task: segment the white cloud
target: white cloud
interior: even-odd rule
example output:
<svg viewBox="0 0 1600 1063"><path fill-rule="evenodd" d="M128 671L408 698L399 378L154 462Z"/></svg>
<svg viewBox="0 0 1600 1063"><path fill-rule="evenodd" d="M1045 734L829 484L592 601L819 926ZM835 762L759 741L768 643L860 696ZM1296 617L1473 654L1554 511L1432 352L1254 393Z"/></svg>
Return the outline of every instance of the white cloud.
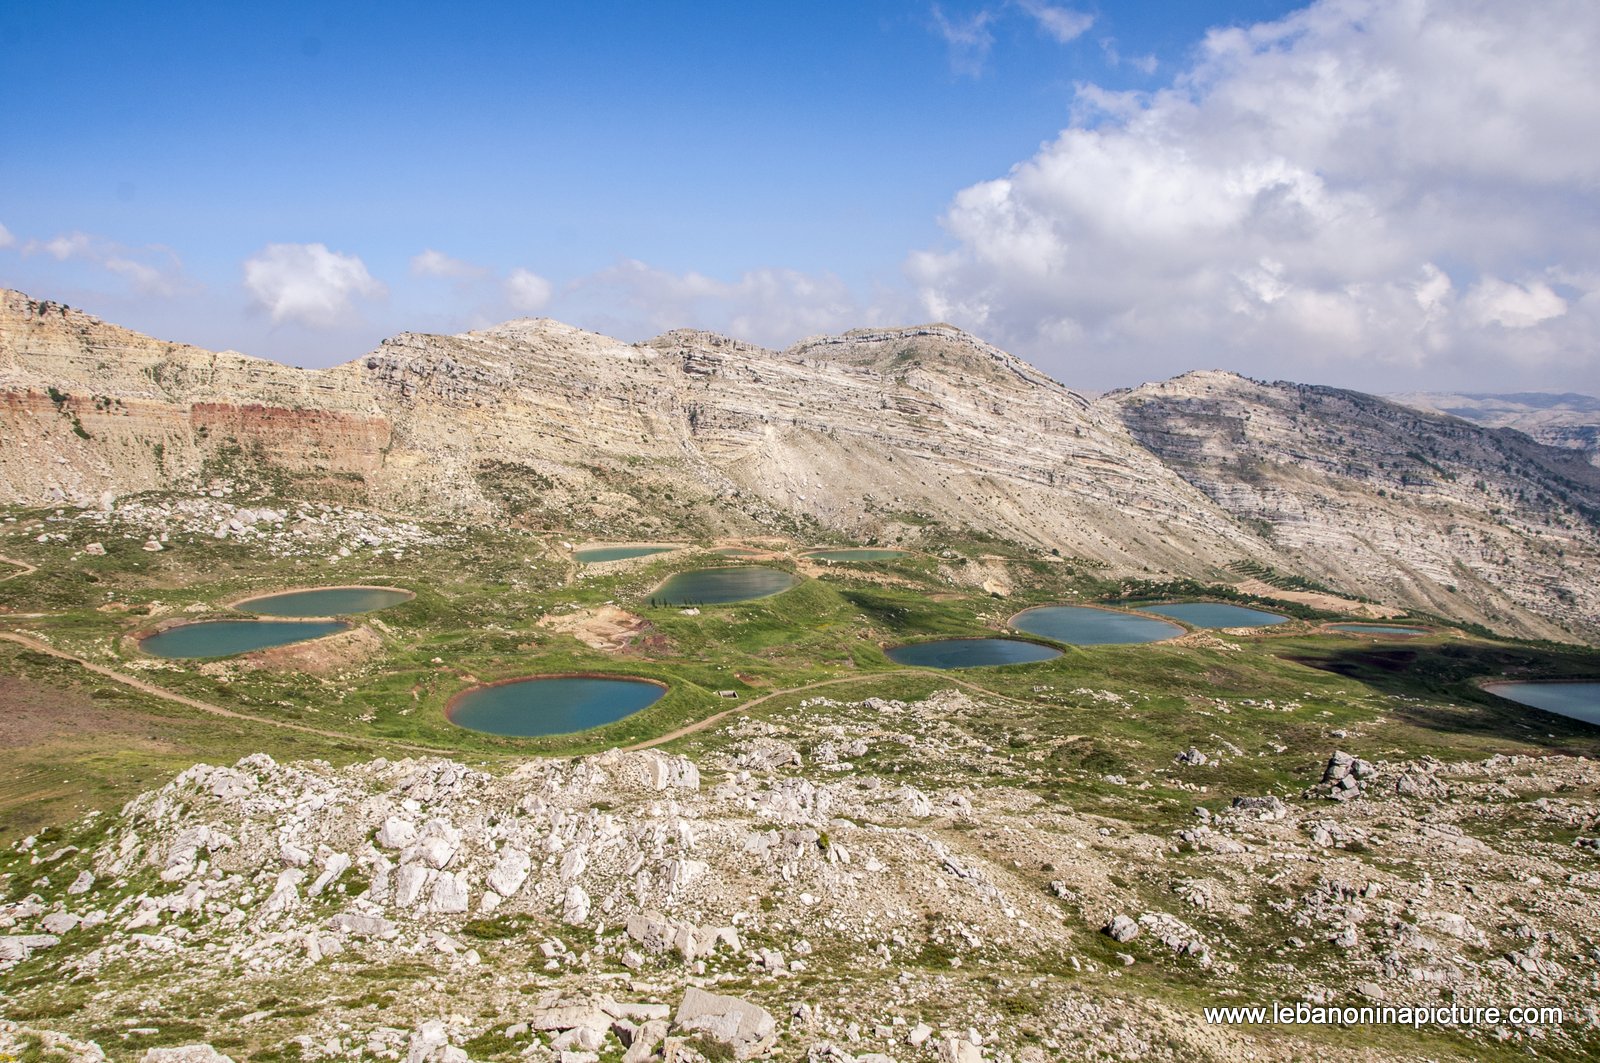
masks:
<svg viewBox="0 0 1600 1063"><path fill-rule="evenodd" d="M563 298L563 311L599 330L632 339L642 339L673 328L688 327L708 329L769 346L784 346L804 336L875 323L903 323L911 305L890 297L874 305L863 305L840 278L829 274L817 276L790 269L763 268L747 271L731 282L694 272L672 273L636 260L625 260L612 267L578 280Z"/></svg>
<svg viewBox="0 0 1600 1063"><path fill-rule="evenodd" d="M1600 240L1592 214L1593 190L1600 181L1600 138L1591 134L1600 105L1591 57L1600 47L1600 7L1584 0L1515 5L1455 0L1323 0L1280 21L1210 33L1191 67L1154 94L1080 89L1073 124L1006 175L958 192L941 220L951 244L909 256L906 266L929 316L947 316L1056 369L1080 355L1154 376L1221 361L1266 375L1294 375L1291 356L1339 367L1578 363L1600 348L1600 309L1593 298L1566 299L1557 276L1600 272Z"/></svg>
<svg viewBox="0 0 1600 1063"><path fill-rule="evenodd" d="M1526 329L1566 314L1567 302L1543 282L1535 281L1525 284L1509 283L1494 277L1485 277L1477 283L1467 295L1463 309L1470 318L1480 324L1495 324L1505 328Z"/></svg>
<svg viewBox="0 0 1600 1063"><path fill-rule="evenodd" d="M549 301L552 294L552 285L548 280L524 268L516 268L511 271L504 284L506 299L516 311L526 313L536 312L544 307Z"/></svg>
<svg viewBox="0 0 1600 1063"><path fill-rule="evenodd" d="M933 29L948 45L951 67L958 73L975 77L981 74L995 38L988 27L995 17L993 10L984 9L966 17L948 17L941 7L935 3L931 10Z"/></svg>
<svg viewBox="0 0 1600 1063"><path fill-rule="evenodd" d="M410 271L412 275L421 276L466 279L482 277L488 272L485 268L450 256L434 249L427 249L416 255L410 261Z"/></svg>
<svg viewBox="0 0 1600 1063"><path fill-rule="evenodd" d="M244 262L245 287L255 302L268 311L274 323L293 321L316 327L332 326L351 313L356 298L382 298L386 293L385 286L373 278L359 257L331 251L321 243L306 244L271 244Z"/></svg>
<svg viewBox="0 0 1600 1063"><path fill-rule="evenodd" d="M1082 35L1094 24L1094 16L1085 13L1035 0L1016 0L1019 7L1034 20L1045 33L1060 43L1068 43Z"/></svg>
<svg viewBox="0 0 1600 1063"><path fill-rule="evenodd" d="M181 261L172 249L156 245L132 248L78 231L43 240L32 239L21 246L23 255L45 254L59 262L82 261L125 278L139 294L167 297L176 295L193 287L184 279ZM11 234L0 227L0 247L13 241Z"/></svg>
<svg viewBox="0 0 1600 1063"><path fill-rule="evenodd" d="M14 236L5 225L0 224L0 248L6 248L14 245L16 241Z"/></svg>

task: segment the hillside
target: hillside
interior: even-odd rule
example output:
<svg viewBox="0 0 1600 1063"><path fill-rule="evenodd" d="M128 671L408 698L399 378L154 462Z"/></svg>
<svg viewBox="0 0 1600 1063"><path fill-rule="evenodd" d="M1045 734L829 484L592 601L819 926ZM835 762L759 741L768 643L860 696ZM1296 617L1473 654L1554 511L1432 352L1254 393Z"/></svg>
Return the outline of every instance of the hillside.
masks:
<svg viewBox="0 0 1600 1063"><path fill-rule="evenodd" d="M1319 570L1329 582L1363 595L1417 604L1435 612L1507 628L1518 610L1553 617L1596 617L1600 600L1590 576L1599 557L1600 473L1577 453L1543 446L1519 434L1488 430L1448 416L1418 411L1357 392L1287 383L1264 384L1226 373L1198 372L1108 396L1101 402L1118 410L1136 439L1241 521L1252 521L1299 570Z"/></svg>
<svg viewBox="0 0 1600 1063"><path fill-rule="evenodd" d="M454 337L403 332L354 362L317 371L155 340L13 291L0 298L0 479L7 503L98 505L133 492L199 485L243 471L291 495L354 503L378 510L583 537L777 534L919 544L938 528L1060 555L1108 576L1240 583L1243 574L1271 572L1390 604L1480 623L1511 634L1560 637L1600 630L1600 592L1592 587L1600 474L1576 455L1352 393L1199 373L1090 401L1007 354L947 324L849 332L774 351L710 333L680 330L632 345L545 319L525 319Z"/></svg>
<svg viewBox="0 0 1600 1063"><path fill-rule="evenodd" d="M1414 408L1446 414L1489 427L1514 429L1546 445L1583 451L1592 463L1600 462L1600 399L1585 394L1524 392L1504 394L1416 392L1389 396L1392 400Z"/></svg>

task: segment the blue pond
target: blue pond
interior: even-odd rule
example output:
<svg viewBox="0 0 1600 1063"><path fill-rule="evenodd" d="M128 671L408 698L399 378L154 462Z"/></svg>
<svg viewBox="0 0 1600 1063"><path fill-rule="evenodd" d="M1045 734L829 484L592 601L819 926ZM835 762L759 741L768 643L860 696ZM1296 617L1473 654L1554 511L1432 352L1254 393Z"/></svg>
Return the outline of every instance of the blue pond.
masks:
<svg viewBox="0 0 1600 1063"><path fill-rule="evenodd" d="M671 551L677 547L667 546L620 545L622 546L595 546L578 548L573 555L581 563L594 563L627 559L652 555Z"/></svg>
<svg viewBox="0 0 1600 1063"><path fill-rule="evenodd" d="M1349 633L1385 636L1412 636L1429 634L1427 630L1422 628L1368 623L1329 624L1330 629Z"/></svg>
<svg viewBox="0 0 1600 1063"><path fill-rule="evenodd" d="M141 651L155 656L173 659L223 657L317 638L348 629L351 625L338 621L294 621L226 620L200 622L176 626L142 639L139 644Z"/></svg>
<svg viewBox="0 0 1600 1063"><path fill-rule="evenodd" d="M1150 617L1098 608L1079 606L1044 606L1023 611L1010 619L1011 626L1022 631L1074 645L1100 645L1145 643L1173 638L1183 634L1183 629L1176 624Z"/></svg>
<svg viewBox="0 0 1600 1063"><path fill-rule="evenodd" d="M809 552L804 556L819 560L853 562L862 562L884 560L906 556L909 551L886 548L845 548L843 549L821 550Z"/></svg>
<svg viewBox="0 0 1600 1063"><path fill-rule="evenodd" d="M1269 626L1286 622L1288 618L1278 614L1235 605L1204 602L1137 607L1141 611L1167 616L1201 628L1223 628Z"/></svg>
<svg viewBox="0 0 1600 1063"><path fill-rule="evenodd" d="M446 717L461 727L502 736L533 737L572 733L608 724L642 710L663 697L665 688L643 680L590 677L548 677L534 678L475 688L460 694L447 708Z"/></svg>
<svg viewBox="0 0 1600 1063"><path fill-rule="evenodd" d="M908 666L953 669L1031 663L1052 659L1061 656L1061 651L1027 641L1001 638L972 638L940 640L910 644L888 649L884 652L894 662Z"/></svg>
<svg viewBox="0 0 1600 1063"><path fill-rule="evenodd" d="M365 587L351 587L292 591L238 601L234 607L243 611L267 615L293 617L326 617L348 615L383 609L411 599L415 595L409 591L393 588Z"/></svg>
<svg viewBox="0 0 1600 1063"><path fill-rule="evenodd" d="M650 598L657 603L671 606L708 605L726 604L763 598L788 589L800 582L798 577L786 571L758 566L738 566L694 570L678 573L670 577L651 593Z"/></svg>
<svg viewBox="0 0 1600 1063"><path fill-rule="evenodd" d="M1513 701L1591 724L1600 725L1600 682L1506 682L1487 685L1486 689L1495 694Z"/></svg>

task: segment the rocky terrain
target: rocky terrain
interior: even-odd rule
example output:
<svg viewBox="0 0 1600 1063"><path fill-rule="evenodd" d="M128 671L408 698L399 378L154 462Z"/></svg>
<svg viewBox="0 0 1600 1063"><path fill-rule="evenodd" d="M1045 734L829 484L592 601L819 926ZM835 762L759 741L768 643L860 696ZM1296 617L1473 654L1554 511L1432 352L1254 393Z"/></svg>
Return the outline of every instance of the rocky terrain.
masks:
<svg viewBox="0 0 1600 1063"><path fill-rule="evenodd" d="M1090 402L1001 351L948 326L852 332L772 351L713 334L680 330L634 346L546 320L523 320L464 336L398 335L353 363L311 371L154 340L10 291L0 297L0 475L11 503L87 503L249 471L299 495L379 510L519 526L571 535L816 534L914 544L933 526L979 532L1116 573L1228 580L1267 569L1401 607L1420 608L1525 636L1586 637L1600 626L1600 605L1588 579L1600 482L1582 462L1509 436L1346 393L1199 373ZM1379 513L1358 527L1336 514Z"/></svg>
<svg viewBox="0 0 1600 1063"><path fill-rule="evenodd" d="M1600 558L1600 530L1597 525L1600 472L1575 453L1543 446L1518 433L1490 431L1452 417L1421 412L1361 393L1286 383L1265 384L1227 373L1199 372L1107 396L1101 401L1118 409L1133 435L1225 510L1258 527L1295 571L1318 571L1320 579L1349 592L1387 601L1399 601L1503 630L1517 628L1547 637L1560 637L1561 618L1581 617L1589 630L1600 607L1600 593L1590 576Z"/></svg>
<svg viewBox="0 0 1600 1063"><path fill-rule="evenodd" d="M1514 393L1506 394L1414 392L1389 396L1395 401L1418 409L1445 414L1488 427L1513 429L1549 446L1579 450L1585 453L1591 463L1600 463L1600 399L1587 395L1572 393Z"/></svg>
<svg viewBox="0 0 1600 1063"><path fill-rule="evenodd" d="M0 1028L0 1049L49 1038L76 1047L59 1058L135 1058L187 1028L217 1051L290 1043L303 1059L691 1060L766 1056L814 1061L1297 1058L1336 1037L1347 1059L1420 1058L1413 1047L1364 1048L1337 1031L1204 1024L1199 1002L1441 1002L1562 1007L1564 1024L1475 1028L1430 1041L1428 1058L1474 1058L1474 1040L1569 1052L1595 1048L1593 993L1600 947L1590 913L1600 882L1600 766L1570 757L1371 763L1338 752L1297 791L1236 794L1214 784L1231 748L1177 750L1170 768L1094 781L1131 792L1189 787L1194 805L1133 822L1114 809L1079 812L1005 780L1034 771L1029 752L988 746L967 724L986 708L954 688L920 702L812 700L774 721L732 720L700 762L648 751L529 763L499 776L448 760L376 760L341 769L252 755L229 767L198 765L111 816L92 815L54 843L25 838L5 860L0 959L13 1025ZM913 780L867 766L891 750L921 765ZM1085 687L1065 696L1084 705L1119 703L1124 695Z"/></svg>

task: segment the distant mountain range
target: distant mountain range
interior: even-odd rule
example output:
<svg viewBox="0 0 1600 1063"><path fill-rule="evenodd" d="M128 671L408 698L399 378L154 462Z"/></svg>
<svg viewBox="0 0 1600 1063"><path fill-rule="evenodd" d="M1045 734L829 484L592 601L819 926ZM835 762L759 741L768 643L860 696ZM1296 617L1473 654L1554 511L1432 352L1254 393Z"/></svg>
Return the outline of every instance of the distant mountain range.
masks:
<svg viewBox="0 0 1600 1063"><path fill-rule="evenodd" d="M1519 392L1506 394L1417 392L1388 396L1393 400L1415 408L1443 413L1490 427L1514 429L1548 445L1584 451L1593 463L1600 464L1600 398L1576 393Z"/></svg>
<svg viewBox="0 0 1600 1063"><path fill-rule="evenodd" d="M53 302L0 292L0 503L101 505L127 492L201 488L217 477L267 478L285 494L329 498L449 520L513 525L564 536L655 537L726 534L928 542L941 530L1000 539L1113 576L1238 582L1266 571L1527 636L1600 635L1600 471L1576 452L1360 393L1202 372L1089 400L1006 353L946 324L852 331L774 351L712 333L681 330L633 345L548 320L520 320L458 337L403 333L341 366L314 371L152 339Z"/></svg>

